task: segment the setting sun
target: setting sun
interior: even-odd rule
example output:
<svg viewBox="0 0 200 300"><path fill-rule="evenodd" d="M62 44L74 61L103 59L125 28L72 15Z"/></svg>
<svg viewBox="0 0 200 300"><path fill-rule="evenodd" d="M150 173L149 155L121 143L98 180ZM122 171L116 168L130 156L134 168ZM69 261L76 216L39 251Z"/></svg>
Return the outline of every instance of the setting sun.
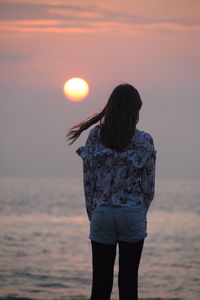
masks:
<svg viewBox="0 0 200 300"><path fill-rule="evenodd" d="M84 100L87 96L89 92L89 87L88 83L84 80L80 78L76 77L70 79L65 82L63 90L65 95L70 101L77 102Z"/></svg>

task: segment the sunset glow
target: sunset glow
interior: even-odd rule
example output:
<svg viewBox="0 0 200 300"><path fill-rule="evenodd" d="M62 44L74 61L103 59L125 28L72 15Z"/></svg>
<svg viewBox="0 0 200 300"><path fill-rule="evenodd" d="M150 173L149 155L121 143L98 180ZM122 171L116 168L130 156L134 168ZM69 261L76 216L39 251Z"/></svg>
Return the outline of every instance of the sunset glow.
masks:
<svg viewBox="0 0 200 300"><path fill-rule="evenodd" d="M64 93L68 100L75 102L83 101L88 95L89 91L89 86L87 82L83 79L76 77L70 79L65 82L63 90L64 90Z"/></svg>

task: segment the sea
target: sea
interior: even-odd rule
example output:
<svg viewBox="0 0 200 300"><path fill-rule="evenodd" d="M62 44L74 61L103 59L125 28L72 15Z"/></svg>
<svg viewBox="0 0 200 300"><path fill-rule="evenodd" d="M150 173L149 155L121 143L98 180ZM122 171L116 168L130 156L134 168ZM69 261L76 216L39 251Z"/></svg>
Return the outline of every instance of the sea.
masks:
<svg viewBox="0 0 200 300"><path fill-rule="evenodd" d="M88 237L89 231L89 222L86 215L82 177L0 177L0 299L6 300L10 299L71 300L89 300L92 280L91 255L91 245ZM200 300L200 294L200 179L174 179L157 179L155 197L148 212L148 235L145 241L139 271L139 299L144 300ZM117 274L118 270L118 252L115 263L114 284L111 300L118 300Z"/></svg>

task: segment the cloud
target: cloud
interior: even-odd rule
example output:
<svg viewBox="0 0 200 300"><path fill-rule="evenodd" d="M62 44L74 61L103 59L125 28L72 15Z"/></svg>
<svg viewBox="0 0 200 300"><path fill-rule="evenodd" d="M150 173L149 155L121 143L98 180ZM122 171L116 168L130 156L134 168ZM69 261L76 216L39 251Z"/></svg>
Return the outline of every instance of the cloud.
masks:
<svg viewBox="0 0 200 300"><path fill-rule="evenodd" d="M46 32L69 33L87 33L110 32L121 32L129 34L135 33L141 30L157 30L180 31L193 31L200 30L200 24L199 20L193 19L174 18L168 19L164 17L153 17L137 14L125 13L115 10L108 5L98 4L89 5L65 4L61 4L58 2L52 2L48 4L30 3L19 3L7 1L1 1L0 6L0 30L6 32L6 31L23 32Z"/></svg>
<svg viewBox="0 0 200 300"><path fill-rule="evenodd" d="M24 61L30 60L32 57L31 55L27 54L23 54L7 53L0 53L0 62L1 64L4 63L2 64L6 63L4 64L13 63L18 63Z"/></svg>

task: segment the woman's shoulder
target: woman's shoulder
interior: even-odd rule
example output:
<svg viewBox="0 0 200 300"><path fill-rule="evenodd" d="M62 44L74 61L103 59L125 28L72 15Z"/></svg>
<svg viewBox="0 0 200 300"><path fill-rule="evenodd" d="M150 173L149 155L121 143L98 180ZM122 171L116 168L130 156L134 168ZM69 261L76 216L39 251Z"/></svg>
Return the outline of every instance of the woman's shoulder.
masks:
<svg viewBox="0 0 200 300"><path fill-rule="evenodd" d="M96 126L90 129L88 134L88 138L93 138L99 135L100 131L100 125L96 125Z"/></svg>
<svg viewBox="0 0 200 300"><path fill-rule="evenodd" d="M153 144L153 138L151 134L147 132L142 130L136 129L136 130L135 134L133 138L137 139L135 140L150 142L148 143Z"/></svg>

